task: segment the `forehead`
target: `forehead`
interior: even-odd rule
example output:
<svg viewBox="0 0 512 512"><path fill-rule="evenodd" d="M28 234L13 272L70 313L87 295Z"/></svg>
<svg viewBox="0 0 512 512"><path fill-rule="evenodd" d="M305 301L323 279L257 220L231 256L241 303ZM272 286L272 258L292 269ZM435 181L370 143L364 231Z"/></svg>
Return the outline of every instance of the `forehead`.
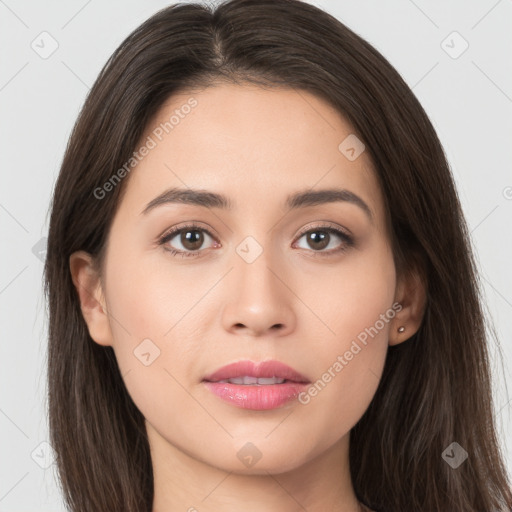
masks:
<svg viewBox="0 0 512 512"><path fill-rule="evenodd" d="M279 88L265 89L252 85L221 84L200 90L192 90L171 96L148 124L137 148L148 147L130 175L128 186L124 200L140 212L155 196L172 187L200 189L221 193L230 197L231 211L241 213L273 204L283 206L287 197L294 192L307 189L343 188L363 197L376 217L383 216L382 199L371 161L365 150L355 160L347 158L345 141L356 141L353 128L328 102L304 90Z"/></svg>

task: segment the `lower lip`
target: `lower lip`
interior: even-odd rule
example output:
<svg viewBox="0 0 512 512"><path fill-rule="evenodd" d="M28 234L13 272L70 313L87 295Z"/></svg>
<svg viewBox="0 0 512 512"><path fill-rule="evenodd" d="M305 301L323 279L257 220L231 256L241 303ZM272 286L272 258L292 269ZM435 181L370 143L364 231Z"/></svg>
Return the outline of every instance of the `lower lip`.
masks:
<svg viewBox="0 0 512 512"><path fill-rule="evenodd" d="M242 385L227 383L210 382L204 381L205 386L213 393L223 400L237 407L246 409L257 410L268 410L277 408L294 399L309 385L307 383L289 382L271 385Z"/></svg>

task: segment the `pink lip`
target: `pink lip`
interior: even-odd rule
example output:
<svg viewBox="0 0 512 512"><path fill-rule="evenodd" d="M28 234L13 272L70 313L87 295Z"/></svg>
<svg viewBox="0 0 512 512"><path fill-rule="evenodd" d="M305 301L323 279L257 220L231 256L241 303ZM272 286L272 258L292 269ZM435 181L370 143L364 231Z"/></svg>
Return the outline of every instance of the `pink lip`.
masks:
<svg viewBox="0 0 512 512"><path fill-rule="evenodd" d="M245 376L251 376L261 378L277 377L296 382L309 383L309 380L289 366L274 360L269 360L257 363L249 360L242 360L222 367L213 373L205 377L204 380L212 382L216 382L220 380Z"/></svg>
<svg viewBox="0 0 512 512"><path fill-rule="evenodd" d="M255 410L265 410L277 408L296 398L301 391L310 383L308 379L285 364L273 360L256 363L252 361L246 360L230 364L205 377L203 381L206 387L221 399L237 407ZM243 376L250 376L260 378L269 378L274 377L285 379L284 383L267 385L235 384L217 381Z"/></svg>

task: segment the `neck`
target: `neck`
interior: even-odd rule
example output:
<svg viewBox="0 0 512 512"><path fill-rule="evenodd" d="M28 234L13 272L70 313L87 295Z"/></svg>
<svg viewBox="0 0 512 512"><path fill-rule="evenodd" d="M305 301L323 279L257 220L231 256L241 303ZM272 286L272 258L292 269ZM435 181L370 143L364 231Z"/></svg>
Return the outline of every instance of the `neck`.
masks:
<svg viewBox="0 0 512 512"><path fill-rule="evenodd" d="M146 423L152 458L154 481L154 498L152 512L212 512L216 511L231 512L239 511L254 512L264 510L270 512L295 512L299 510L314 512L328 510L339 512L360 512L360 508L352 486L348 461L349 433L328 450L295 469L282 473L271 473L262 469L261 474L242 474L212 466L182 451L160 436L149 423Z"/></svg>

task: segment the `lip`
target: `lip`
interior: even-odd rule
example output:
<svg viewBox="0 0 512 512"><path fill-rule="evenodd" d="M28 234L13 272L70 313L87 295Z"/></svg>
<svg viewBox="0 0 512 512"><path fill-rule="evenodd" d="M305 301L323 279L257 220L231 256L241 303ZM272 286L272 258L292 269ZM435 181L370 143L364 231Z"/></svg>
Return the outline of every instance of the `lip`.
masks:
<svg viewBox="0 0 512 512"><path fill-rule="evenodd" d="M276 360L268 360L257 363L249 360L243 360L222 367L213 373L204 378L205 381L216 382L220 380L245 376L250 376L260 378L269 378L274 377L281 378L298 383L309 383L310 381L304 376L289 366Z"/></svg>
<svg viewBox="0 0 512 512"><path fill-rule="evenodd" d="M255 410L268 410L280 407L297 397L307 386L310 382L307 378L289 366L274 360L270 360L257 363L249 360L245 360L226 365L203 379L203 383L207 389L224 401L239 408ZM235 384L219 381L244 376L260 378L269 378L274 377L285 379L284 383L260 385L256 384Z"/></svg>

